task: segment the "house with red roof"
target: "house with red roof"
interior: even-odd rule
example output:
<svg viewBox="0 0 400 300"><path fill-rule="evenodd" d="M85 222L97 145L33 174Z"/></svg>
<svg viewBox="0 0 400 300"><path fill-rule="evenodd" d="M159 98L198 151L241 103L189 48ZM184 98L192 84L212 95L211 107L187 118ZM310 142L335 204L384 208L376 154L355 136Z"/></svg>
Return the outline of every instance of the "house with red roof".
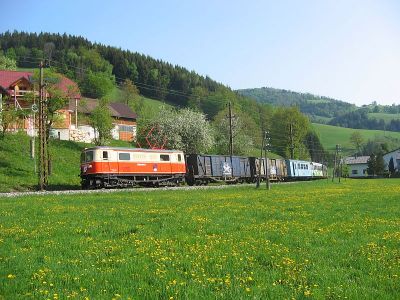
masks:
<svg viewBox="0 0 400 300"><path fill-rule="evenodd" d="M55 84L58 89L65 93L65 97L69 99L68 105L64 108L58 111L58 120L53 124L51 134L53 137L64 140L72 140L88 142L93 141L95 134L94 129L84 122L84 117L81 121L78 115L83 114L89 115L97 105L97 99L85 99L86 107L80 105L82 98L78 86L75 82L64 76L60 76L59 81ZM35 89L33 82L33 72L0 70L0 110L3 105L11 105L17 110L25 110L26 115L21 122L17 122L12 126L11 131L25 130L29 136L36 135L37 127L35 113L32 109L32 104L36 102L40 94ZM112 132L113 138L128 141L133 141L136 137L136 122L137 116L126 104L114 102L109 105L110 112L113 119L114 128ZM26 95L30 93L34 98L27 100ZM50 99L51 95L45 94Z"/></svg>

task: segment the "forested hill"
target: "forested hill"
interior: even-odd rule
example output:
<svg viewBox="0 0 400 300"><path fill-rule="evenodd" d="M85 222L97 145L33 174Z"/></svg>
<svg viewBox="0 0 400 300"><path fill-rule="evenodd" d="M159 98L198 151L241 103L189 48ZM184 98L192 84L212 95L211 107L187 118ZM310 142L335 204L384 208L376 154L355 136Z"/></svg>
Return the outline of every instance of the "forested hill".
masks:
<svg viewBox="0 0 400 300"><path fill-rule="evenodd" d="M83 83L91 74L93 79L105 80L110 78L118 83L125 79L129 79L135 83L142 95L163 101L167 101L179 105L185 106L193 94L203 95L220 89L227 90L228 88L206 76L201 76L194 72L178 66L135 52L91 42L82 37L64 34L12 32L0 33L0 49L8 57L17 61L18 67L23 68L37 67L40 60L45 59L50 60L50 65L80 84L81 91L85 94L92 93ZM95 97L103 95L87 95Z"/></svg>
<svg viewBox="0 0 400 300"><path fill-rule="evenodd" d="M268 87L261 87L263 88L258 88L238 90L240 94L256 99L259 103L267 103L276 106L298 106L302 112L308 115L313 120L321 122L325 121L328 122L330 118L333 118L358 109L355 105L349 103L326 97L313 95L308 93L300 93L287 90L270 88Z"/></svg>

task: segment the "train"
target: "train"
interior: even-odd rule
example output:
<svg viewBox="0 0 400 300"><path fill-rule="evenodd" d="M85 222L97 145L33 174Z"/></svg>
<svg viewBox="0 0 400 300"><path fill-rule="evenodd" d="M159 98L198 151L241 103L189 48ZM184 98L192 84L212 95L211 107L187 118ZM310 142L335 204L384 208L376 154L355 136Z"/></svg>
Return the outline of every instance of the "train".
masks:
<svg viewBox="0 0 400 300"><path fill-rule="evenodd" d="M327 178L327 167L320 163L301 160L285 159L277 159L253 157L220 155L189 154L185 155L184 151L176 150L151 149L116 147L98 146L84 149L81 154L81 185L83 189L110 188L119 188L139 186L155 187L162 186L178 186L185 183L191 186L222 182L227 184L250 183L267 180L276 181L309 180Z"/></svg>

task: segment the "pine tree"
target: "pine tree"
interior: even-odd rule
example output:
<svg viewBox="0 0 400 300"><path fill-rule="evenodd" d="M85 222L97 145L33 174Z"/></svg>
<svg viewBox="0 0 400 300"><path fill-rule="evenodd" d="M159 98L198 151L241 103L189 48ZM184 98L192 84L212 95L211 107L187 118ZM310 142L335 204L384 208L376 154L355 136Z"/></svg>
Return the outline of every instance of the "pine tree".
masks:
<svg viewBox="0 0 400 300"><path fill-rule="evenodd" d="M372 175L375 176L376 174L376 157L374 153L373 152L367 162L368 168L367 166L367 171L368 175Z"/></svg>
<svg viewBox="0 0 400 300"><path fill-rule="evenodd" d="M382 152L379 152L376 157L375 174L376 174L380 176L384 175L385 168L385 164Z"/></svg>
<svg viewBox="0 0 400 300"><path fill-rule="evenodd" d="M388 167L390 176L392 176L395 172L394 161L392 156L391 159L390 159Z"/></svg>

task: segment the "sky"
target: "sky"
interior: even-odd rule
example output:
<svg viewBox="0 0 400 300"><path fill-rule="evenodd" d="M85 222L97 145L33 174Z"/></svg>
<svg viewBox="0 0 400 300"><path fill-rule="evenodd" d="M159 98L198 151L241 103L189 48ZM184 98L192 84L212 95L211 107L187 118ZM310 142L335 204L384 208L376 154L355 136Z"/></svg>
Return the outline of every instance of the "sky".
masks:
<svg viewBox="0 0 400 300"><path fill-rule="evenodd" d="M15 31L64 33L83 36L91 41L139 52L193 70L202 75L206 75L234 89L253 88L267 86L331 97L360 105L376 101L381 104L400 104L400 0L361 1L343 0L306 1L207 0L129 1L115 0L111 1L73 0L65 1L49 0L37 1L25 0L15 11L12 7L6 17L0 18L0 32ZM9 1L0 0L1 7L9 7Z"/></svg>

